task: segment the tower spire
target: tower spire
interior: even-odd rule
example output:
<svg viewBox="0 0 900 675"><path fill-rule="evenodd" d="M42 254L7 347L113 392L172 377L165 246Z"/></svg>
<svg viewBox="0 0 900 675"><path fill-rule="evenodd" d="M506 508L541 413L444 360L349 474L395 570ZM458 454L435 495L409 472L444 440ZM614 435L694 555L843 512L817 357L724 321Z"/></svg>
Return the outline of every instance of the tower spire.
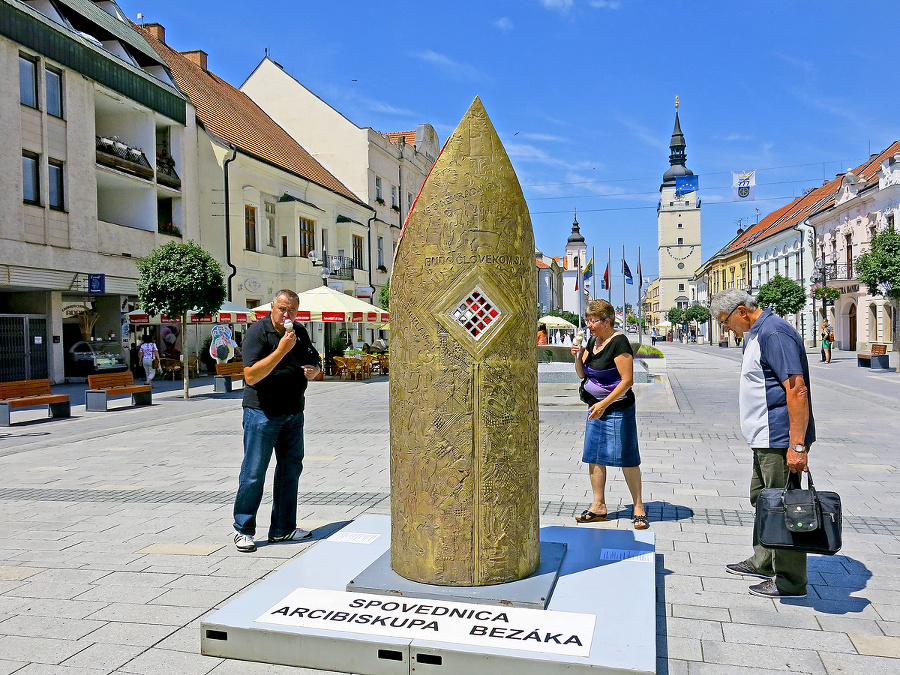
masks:
<svg viewBox="0 0 900 675"><path fill-rule="evenodd" d="M670 167L664 174L662 187L671 186L675 186L675 178L678 176L690 176L694 173L686 167L686 142L680 126L680 120L678 111L679 105L679 99L676 95L675 112L675 119L674 126L670 142L670 156L669 154Z"/></svg>

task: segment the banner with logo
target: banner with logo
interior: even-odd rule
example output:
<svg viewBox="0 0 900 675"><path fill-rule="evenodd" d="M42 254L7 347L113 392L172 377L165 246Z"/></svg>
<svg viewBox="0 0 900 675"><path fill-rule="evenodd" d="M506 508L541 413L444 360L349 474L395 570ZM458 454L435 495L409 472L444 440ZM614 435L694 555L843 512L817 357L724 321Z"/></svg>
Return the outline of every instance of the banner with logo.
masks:
<svg viewBox="0 0 900 675"><path fill-rule="evenodd" d="M733 201L739 202L744 201L750 201L755 200L755 170L747 172L733 172Z"/></svg>

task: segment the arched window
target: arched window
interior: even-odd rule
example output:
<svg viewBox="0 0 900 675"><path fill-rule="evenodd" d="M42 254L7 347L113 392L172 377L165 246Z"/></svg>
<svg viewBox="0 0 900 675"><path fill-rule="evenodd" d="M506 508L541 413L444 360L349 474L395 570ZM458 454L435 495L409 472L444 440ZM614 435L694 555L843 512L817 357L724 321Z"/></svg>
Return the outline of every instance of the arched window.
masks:
<svg viewBox="0 0 900 675"><path fill-rule="evenodd" d="M869 304L868 319L868 337L870 342L878 342L878 332L877 315L878 313L877 306L874 302Z"/></svg>

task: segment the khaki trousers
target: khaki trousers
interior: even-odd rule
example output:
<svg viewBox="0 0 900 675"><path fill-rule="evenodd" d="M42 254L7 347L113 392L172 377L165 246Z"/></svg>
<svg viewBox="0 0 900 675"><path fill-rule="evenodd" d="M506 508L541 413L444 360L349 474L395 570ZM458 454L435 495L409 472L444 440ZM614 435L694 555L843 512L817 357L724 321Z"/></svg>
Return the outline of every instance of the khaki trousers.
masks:
<svg viewBox="0 0 900 675"><path fill-rule="evenodd" d="M760 545L754 527L753 538L754 555L745 562L760 573L773 576L778 588L787 593L801 593L806 591L807 581L807 553L801 552L765 548ZM786 462L787 448L753 448L753 470L750 486L750 504L755 508L759 496L763 488L782 488L786 486L790 472Z"/></svg>

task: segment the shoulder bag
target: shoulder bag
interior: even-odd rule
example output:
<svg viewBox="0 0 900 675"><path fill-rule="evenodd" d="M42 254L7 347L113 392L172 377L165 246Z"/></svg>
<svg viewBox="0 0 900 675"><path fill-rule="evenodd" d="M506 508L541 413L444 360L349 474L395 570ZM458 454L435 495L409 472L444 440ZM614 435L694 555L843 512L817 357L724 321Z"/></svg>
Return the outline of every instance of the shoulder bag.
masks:
<svg viewBox="0 0 900 675"><path fill-rule="evenodd" d="M833 555L840 550L842 543L841 536L842 518L840 497L836 492L817 491L814 486L811 473L807 472L808 489L801 489L801 476L797 473L791 473L786 488L764 488L757 501L755 524L757 537L763 548L786 549L826 555Z"/></svg>

